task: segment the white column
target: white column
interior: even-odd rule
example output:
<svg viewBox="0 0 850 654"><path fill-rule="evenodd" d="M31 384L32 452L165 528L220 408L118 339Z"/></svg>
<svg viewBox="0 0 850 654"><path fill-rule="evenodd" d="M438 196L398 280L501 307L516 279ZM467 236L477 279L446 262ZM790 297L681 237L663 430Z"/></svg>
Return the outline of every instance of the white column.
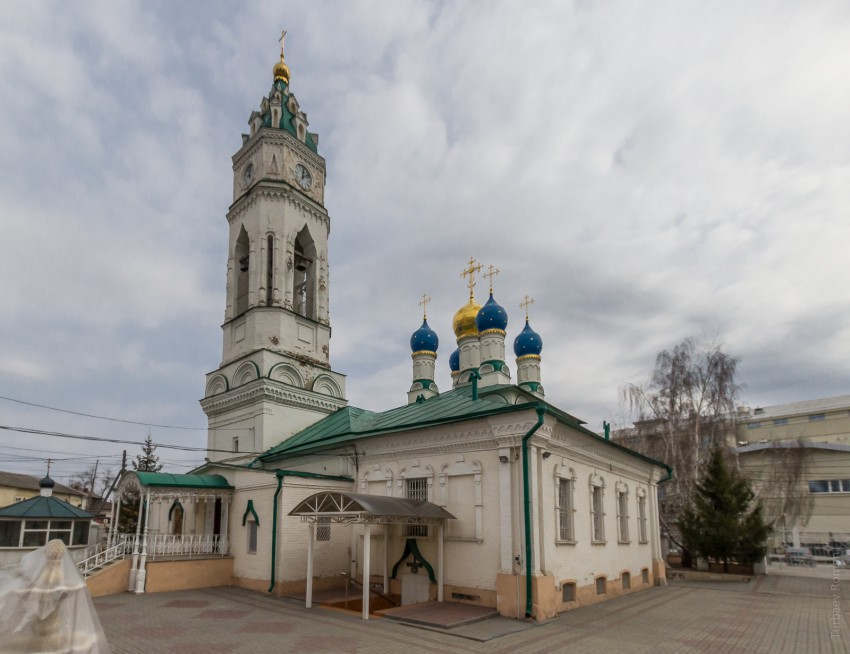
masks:
<svg viewBox="0 0 850 654"><path fill-rule="evenodd" d="M363 565L363 578L362 585L363 589L362 600L362 620L369 620L370 573L371 539L371 525L367 522L364 526Z"/></svg>
<svg viewBox="0 0 850 654"><path fill-rule="evenodd" d="M383 569L383 593L389 593L388 573L389 557L389 543L390 529L389 525L385 525L384 530L384 546Z"/></svg>
<svg viewBox="0 0 850 654"><path fill-rule="evenodd" d="M132 592L135 590L138 572L139 550L139 540L144 502L140 488L139 493L139 506L137 516L137 522L135 536L133 546L132 561L128 587L128 591Z"/></svg>
<svg viewBox="0 0 850 654"><path fill-rule="evenodd" d="M438 558L437 585L438 585L437 602L444 602L444 521L438 525Z"/></svg>
<svg viewBox="0 0 850 654"><path fill-rule="evenodd" d="M146 563L148 547L148 542L149 520L151 511L150 500L150 491L148 491L145 503L145 525L142 543L142 550L139 562L139 567L137 574L135 588L135 593L144 593L145 589L146 573Z"/></svg>
<svg viewBox="0 0 850 654"><path fill-rule="evenodd" d="M120 512L121 498L119 493L116 501L113 501L112 506L112 518L107 545L107 546L111 546L115 544L117 530L120 517Z"/></svg>
<svg viewBox="0 0 850 654"><path fill-rule="evenodd" d="M315 525L313 522L309 522L307 548L307 571L305 608L311 608L312 604L313 586L313 552L315 536Z"/></svg>
<svg viewBox="0 0 850 654"><path fill-rule="evenodd" d="M229 508L230 498L224 495L221 499L222 506L221 513L221 520L219 542L219 552L223 557L229 550L228 544L229 538Z"/></svg>
<svg viewBox="0 0 850 654"><path fill-rule="evenodd" d="M540 521L536 518L539 511L539 495L537 492L539 475L537 462L541 452L537 446L528 446L530 482L529 481L530 501L530 521L532 534L531 540L532 551L526 555L531 556L532 564L532 575L537 576L537 571L541 570L540 544L541 540L540 528ZM527 583L531 583L530 579Z"/></svg>
<svg viewBox="0 0 850 654"><path fill-rule="evenodd" d="M500 458L499 469L499 511L500 533L500 569L503 574L510 574L513 570L512 508L511 479L511 472L513 465L513 451L508 448L501 448L498 452ZM501 462L503 457L508 460Z"/></svg>

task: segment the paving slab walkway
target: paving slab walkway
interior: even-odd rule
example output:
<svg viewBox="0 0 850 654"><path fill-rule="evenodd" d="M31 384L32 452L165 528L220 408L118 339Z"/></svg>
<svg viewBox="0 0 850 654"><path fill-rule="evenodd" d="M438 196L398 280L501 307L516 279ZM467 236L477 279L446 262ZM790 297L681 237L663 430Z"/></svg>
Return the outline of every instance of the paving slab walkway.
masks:
<svg viewBox="0 0 850 654"><path fill-rule="evenodd" d="M122 594L94 600L114 654L233 654L273 652L378 654L463 653L521 654L559 652L578 654L672 653L679 654L850 654L850 577L844 571L838 581L826 577L768 576L745 582L679 582L577 609L540 625L495 618L458 628L476 635L425 629L384 619L362 621L359 615L319 608L305 609L300 602L231 587L142 595ZM504 624L520 626L523 630L505 634Z"/></svg>

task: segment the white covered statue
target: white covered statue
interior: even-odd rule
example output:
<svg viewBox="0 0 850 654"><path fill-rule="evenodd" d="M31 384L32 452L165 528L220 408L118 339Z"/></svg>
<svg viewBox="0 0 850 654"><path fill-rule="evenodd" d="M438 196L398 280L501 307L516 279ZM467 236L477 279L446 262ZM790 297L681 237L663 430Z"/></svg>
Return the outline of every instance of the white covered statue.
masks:
<svg viewBox="0 0 850 654"><path fill-rule="evenodd" d="M61 540L52 540L44 546L24 556L18 564L0 570L0 652L28 654L42 653L69 654L109 654L110 650L104 633L85 583Z"/></svg>

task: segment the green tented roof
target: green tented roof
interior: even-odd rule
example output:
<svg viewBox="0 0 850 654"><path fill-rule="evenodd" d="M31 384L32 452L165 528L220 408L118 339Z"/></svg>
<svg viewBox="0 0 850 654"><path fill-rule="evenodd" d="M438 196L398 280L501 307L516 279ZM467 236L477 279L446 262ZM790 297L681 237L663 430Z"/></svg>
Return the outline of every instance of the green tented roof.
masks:
<svg viewBox="0 0 850 654"><path fill-rule="evenodd" d="M132 473L138 476L139 481L142 486L153 487L174 487L197 488L214 488L229 489L233 488L222 475L206 475L159 473L135 471Z"/></svg>
<svg viewBox="0 0 850 654"><path fill-rule="evenodd" d="M8 506L0 509L0 518L45 519L93 519L93 515L62 500L51 496L37 496Z"/></svg>

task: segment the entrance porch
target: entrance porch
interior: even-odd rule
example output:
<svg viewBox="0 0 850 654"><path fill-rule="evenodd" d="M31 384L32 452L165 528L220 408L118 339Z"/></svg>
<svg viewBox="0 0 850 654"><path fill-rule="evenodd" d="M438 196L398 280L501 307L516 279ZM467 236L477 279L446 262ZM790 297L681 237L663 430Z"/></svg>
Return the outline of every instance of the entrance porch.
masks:
<svg viewBox="0 0 850 654"><path fill-rule="evenodd" d="M225 478L218 475L188 475L131 471L124 474L117 487L110 530L105 548L99 556L104 559L132 557L127 590L137 593L145 593L148 560L171 558L223 557L229 554L228 516L233 490ZM129 502L137 504L138 510L134 533L120 533L121 507Z"/></svg>

